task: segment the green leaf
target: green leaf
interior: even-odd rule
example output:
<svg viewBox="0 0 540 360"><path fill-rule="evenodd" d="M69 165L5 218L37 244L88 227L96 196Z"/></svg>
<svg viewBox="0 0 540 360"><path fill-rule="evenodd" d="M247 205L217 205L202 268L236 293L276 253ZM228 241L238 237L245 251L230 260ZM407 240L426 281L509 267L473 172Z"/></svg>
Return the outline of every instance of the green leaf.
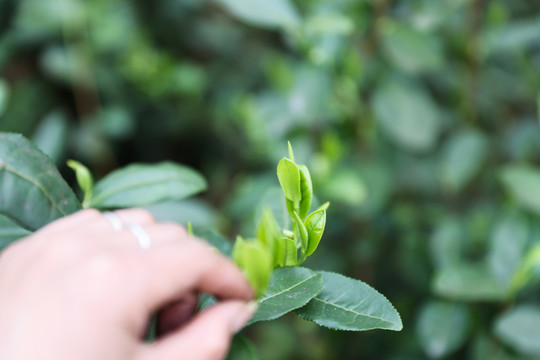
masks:
<svg viewBox="0 0 540 360"><path fill-rule="evenodd" d="M242 20L254 25L271 28L280 27L288 28L297 26L301 23L297 12L292 3L288 0L274 0L270 1L262 0L214 0L225 6L233 15Z"/></svg>
<svg viewBox="0 0 540 360"><path fill-rule="evenodd" d="M82 203L83 209L88 207L92 197L93 183L93 178L91 173L88 168L79 162L74 160L68 160L67 163L68 166L75 171L76 175L77 182L79 186L82 190L84 194L84 199Z"/></svg>
<svg viewBox="0 0 540 360"><path fill-rule="evenodd" d="M469 321L470 313L468 308L462 304L456 304L437 301L438 302L431 302L422 307L419 317L417 327L417 335L424 351L430 358L442 358L453 352L461 347L467 338L469 331Z"/></svg>
<svg viewBox="0 0 540 360"><path fill-rule="evenodd" d="M490 246L487 260L491 271L499 281L505 284L510 284L514 275L524 261L522 259L530 236L528 226L525 218L515 215L502 217L497 222L490 237Z"/></svg>
<svg viewBox="0 0 540 360"><path fill-rule="evenodd" d="M528 284L533 277L535 268L540 264L540 244L534 244L527 252L524 258L521 262L518 268L513 277L511 285L511 289L515 292Z"/></svg>
<svg viewBox="0 0 540 360"><path fill-rule="evenodd" d="M257 296L259 296L266 290L272 271L273 267L271 254L268 251L268 249L256 239L252 240L245 240L240 237L238 237L235 243L232 256L233 260L244 273L255 291Z"/></svg>
<svg viewBox="0 0 540 360"><path fill-rule="evenodd" d="M439 166L439 175L442 186L447 189L455 193L460 191L463 187L467 185L470 181L478 172L487 154L488 144L486 137L480 132L473 130L468 130L455 133L444 145L442 157Z"/></svg>
<svg viewBox="0 0 540 360"><path fill-rule="evenodd" d="M41 120L32 137L32 141L37 147L58 164L64 161L62 157L69 139L68 132L68 121L66 115L62 112L54 111Z"/></svg>
<svg viewBox="0 0 540 360"><path fill-rule="evenodd" d="M31 234L31 232L21 227L9 218L0 214L0 251L13 242L26 236Z"/></svg>
<svg viewBox="0 0 540 360"><path fill-rule="evenodd" d="M276 243L281 235L280 230L272 212L269 208L265 208L262 213L257 226L257 239L261 241L269 250L273 255L273 263L275 267L278 264L281 257L278 253L277 244Z"/></svg>
<svg viewBox="0 0 540 360"><path fill-rule="evenodd" d="M202 176L193 170L187 167L168 162L163 162L156 164L134 164L115 171L96 183L90 207L101 208L117 208L147 205L167 200L179 200L200 192L206 189L206 182Z"/></svg>
<svg viewBox="0 0 540 360"><path fill-rule="evenodd" d="M294 202L298 202L301 201L302 193L301 195L300 180L300 171L297 165L293 162L287 158L283 158L278 164L277 170L277 174L280 184L287 199Z"/></svg>
<svg viewBox="0 0 540 360"><path fill-rule="evenodd" d="M304 165L298 166L300 173L300 179L301 199L299 209L299 215L301 219L305 219L309 213L311 206L313 194L313 188L311 179L310 174L308 168Z"/></svg>
<svg viewBox="0 0 540 360"><path fill-rule="evenodd" d="M540 308L535 305L520 305L504 314L497 319L494 327L495 333L499 339L519 352L526 355L533 356L540 356Z"/></svg>
<svg viewBox="0 0 540 360"><path fill-rule="evenodd" d="M322 276L319 274L309 269L301 267L288 267L274 270L267 290L258 301L259 305L258 311L251 320L250 323L261 321L273 320L289 312L299 308L305 305L322 290Z"/></svg>
<svg viewBox="0 0 540 360"><path fill-rule="evenodd" d="M276 260L277 258L277 265L282 267L289 266L293 266L297 265L298 261L298 250L295 243L292 239L285 237L281 237L277 239L274 254Z"/></svg>
<svg viewBox="0 0 540 360"><path fill-rule="evenodd" d="M8 103L9 89L7 84L4 80L0 79L0 116L2 116L7 107Z"/></svg>
<svg viewBox="0 0 540 360"><path fill-rule="evenodd" d="M321 239L325 228L326 222L326 210L322 209L316 211L309 215L305 222L305 226L307 231L308 237L308 244L306 252L306 256L310 256L316 250Z"/></svg>
<svg viewBox="0 0 540 360"><path fill-rule="evenodd" d="M233 339L228 355L226 359L229 360L258 360L258 357L255 346L245 337L241 335L236 335Z"/></svg>
<svg viewBox="0 0 540 360"><path fill-rule="evenodd" d="M540 170L524 165L512 165L504 168L501 172L501 180L509 192L513 194L519 204L540 216Z"/></svg>
<svg viewBox="0 0 540 360"><path fill-rule="evenodd" d="M505 300L509 293L509 287L502 283L489 271L488 267L483 264L468 264L464 263L460 264L455 263L444 267L438 271L435 275L432 287L434 292L439 295L453 300L466 301L498 301Z"/></svg>
<svg viewBox="0 0 540 360"><path fill-rule="evenodd" d="M440 116L438 108L425 90L413 81L393 80L381 83L375 92L373 99L373 108L376 119L380 125L382 131L394 142L401 147L414 151L427 151L434 147L440 131Z"/></svg>
<svg viewBox="0 0 540 360"><path fill-rule="evenodd" d="M373 288L361 281L349 278L339 274L324 271L319 273L323 276L323 287L320 293L316 296L304 307L295 311L299 316L307 320L313 321L322 326L337 330L361 331L375 329L383 329L399 331L403 328L399 314L387 299Z"/></svg>
<svg viewBox="0 0 540 360"><path fill-rule="evenodd" d="M0 133L0 185L0 215L6 216L20 226L28 230L36 230L52 221L81 209L80 204L75 195L63 179L52 161L23 136L9 133Z"/></svg>
<svg viewBox="0 0 540 360"><path fill-rule="evenodd" d="M303 253L303 255L302 259L305 259L306 255L305 253L307 249L308 245L308 233L306 227L295 211L294 213L295 233L295 234L297 238L300 242L301 247L300 247Z"/></svg>
<svg viewBox="0 0 540 360"><path fill-rule="evenodd" d="M294 152L293 151L292 146L289 140L288 142L288 149L289 159L293 162L295 162Z"/></svg>
<svg viewBox="0 0 540 360"><path fill-rule="evenodd" d="M407 72L415 74L416 73L441 69L444 65L444 59L441 45L438 38L429 33L423 32L409 26L388 20L381 22L382 46L383 52L388 59L397 67Z"/></svg>

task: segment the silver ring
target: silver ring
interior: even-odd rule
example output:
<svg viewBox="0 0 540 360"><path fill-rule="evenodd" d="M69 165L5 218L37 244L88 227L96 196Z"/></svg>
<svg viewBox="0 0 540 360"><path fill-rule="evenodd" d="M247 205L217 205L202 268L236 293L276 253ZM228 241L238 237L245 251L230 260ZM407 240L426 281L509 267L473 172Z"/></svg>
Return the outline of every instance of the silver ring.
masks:
<svg viewBox="0 0 540 360"><path fill-rule="evenodd" d="M148 233L141 225L134 223L128 225L128 228L131 232L136 238L140 247L144 250L145 250L149 249L152 244L152 240Z"/></svg>
<svg viewBox="0 0 540 360"><path fill-rule="evenodd" d="M105 211L107 212L103 212L103 216L109 221L115 231L121 231L124 227L123 221L121 219L116 213L109 211Z"/></svg>

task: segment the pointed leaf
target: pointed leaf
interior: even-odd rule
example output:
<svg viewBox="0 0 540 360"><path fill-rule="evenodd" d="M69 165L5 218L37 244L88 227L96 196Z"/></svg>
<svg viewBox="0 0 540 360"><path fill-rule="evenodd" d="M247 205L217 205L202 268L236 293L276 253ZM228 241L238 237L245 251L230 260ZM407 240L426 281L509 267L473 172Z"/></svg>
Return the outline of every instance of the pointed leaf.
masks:
<svg viewBox="0 0 540 360"><path fill-rule="evenodd" d="M403 326L399 315L390 302L381 294L362 281L349 278L339 274L328 272L319 272L323 277L323 287L320 293L316 296L304 307L295 311L299 316L307 320L313 321L322 326L337 330L359 331L375 329L383 329L400 331Z"/></svg>
<svg viewBox="0 0 540 360"><path fill-rule="evenodd" d="M293 151L292 146L289 140L288 142L288 149L289 159L293 162L295 162L294 152Z"/></svg>
<svg viewBox="0 0 540 360"><path fill-rule="evenodd" d="M0 251L13 242L19 239L31 234L31 232L21 227L14 222L9 218L0 214Z"/></svg>
<svg viewBox="0 0 540 360"><path fill-rule="evenodd" d="M289 266L293 266L297 264L297 260L298 250L295 243L292 239L285 237L281 237L277 239L275 249L274 247L275 264L282 267Z"/></svg>
<svg viewBox="0 0 540 360"><path fill-rule="evenodd" d="M195 194L206 189L206 182L201 175L188 167L168 162L164 162L156 164L134 164L115 171L96 183L90 206L97 208L117 208L147 205L167 200L179 200Z"/></svg>
<svg viewBox="0 0 540 360"><path fill-rule="evenodd" d="M318 210L309 215L305 222L305 226L307 230L308 238L308 244L306 252L306 255L309 256L316 250L321 239L325 228L326 222L326 212L323 208L322 210Z"/></svg>
<svg viewBox="0 0 540 360"><path fill-rule="evenodd" d="M298 202L301 200L300 177L300 171L297 165L293 162L287 158L283 158L278 164L277 171L278 178L286 198L294 202Z"/></svg>
<svg viewBox="0 0 540 360"><path fill-rule="evenodd" d="M0 133L0 214L6 216L23 228L30 230L36 230L54 220L79 210L81 206L75 195L63 179L52 161L35 146L21 135L8 133Z"/></svg>
<svg viewBox="0 0 540 360"><path fill-rule="evenodd" d="M267 290L258 301L259 305L259 309L250 322L273 320L289 312L299 308L305 305L322 290L322 276L319 274L309 269L301 267L288 267L274 270Z"/></svg>
<svg viewBox="0 0 540 360"><path fill-rule="evenodd" d="M300 179L301 199L299 209L299 215L301 219L305 219L309 213L311 206L313 194L313 188L311 179L310 174L308 168L304 165L299 165L300 175Z"/></svg>

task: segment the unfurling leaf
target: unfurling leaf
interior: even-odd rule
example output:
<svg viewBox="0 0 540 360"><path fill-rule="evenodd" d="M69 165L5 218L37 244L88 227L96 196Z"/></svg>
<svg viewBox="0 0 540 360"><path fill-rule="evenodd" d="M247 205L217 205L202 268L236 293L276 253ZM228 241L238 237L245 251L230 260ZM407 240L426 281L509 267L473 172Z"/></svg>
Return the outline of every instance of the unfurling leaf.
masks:
<svg viewBox="0 0 540 360"><path fill-rule="evenodd" d="M301 200L300 177L300 171L297 165L292 161L284 157L278 164L277 171L278 178L286 198L294 202L298 202Z"/></svg>
<svg viewBox="0 0 540 360"><path fill-rule="evenodd" d="M326 210L322 209L323 210L318 210L309 215L305 222L305 226L307 231L308 237L308 244L306 252L306 256L310 256L316 249L322 237L325 228L326 222Z"/></svg>
<svg viewBox="0 0 540 360"><path fill-rule="evenodd" d="M299 215L301 219L305 219L309 212L310 211L313 194L313 190L312 183L310 175L308 168L304 165L298 166L300 173L300 179L301 199L299 209Z"/></svg>
<svg viewBox="0 0 540 360"><path fill-rule="evenodd" d="M233 260L243 271L246 277L256 293L257 298L265 291L273 269L271 255L266 247L259 240L245 240L240 237L238 237L235 243L233 251Z"/></svg>
<svg viewBox="0 0 540 360"><path fill-rule="evenodd" d="M295 233L295 235L300 243L300 247L302 251L302 253L305 253L308 246L308 235L307 230L304 224L296 212L294 212ZM301 260L302 262L304 258L305 260L305 255L303 255Z"/></svg>
<svg viewBox="0 0 540 360"><path fill-rule="evenodd" d="M276 265L283 267L296 265L298 260L298 250L295 243L292 239L285 237L281 237L276 240L274 251L274 260Z"/></svg>
<svg viewBox="0 0 540 360"><path fill-rule="evenodd" d="M67 163L68 166L75 171L76 179L79 186L83 192L84 196L82 204L83 208L87 208L89 205L91 200L93 187L93 178L91 173L88 168L81 163L77 161L73 160L68 160Z"/></svg>

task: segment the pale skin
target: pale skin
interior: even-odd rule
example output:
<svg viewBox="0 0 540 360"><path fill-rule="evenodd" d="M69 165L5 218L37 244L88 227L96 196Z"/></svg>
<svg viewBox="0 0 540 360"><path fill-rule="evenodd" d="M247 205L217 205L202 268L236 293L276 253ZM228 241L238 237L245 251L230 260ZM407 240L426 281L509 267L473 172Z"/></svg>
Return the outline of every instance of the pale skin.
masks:
<svg viewBox="0 0 540 360"><path fill-rule="evenodd" d="M172 224L156 223L147 211L137 209L129 209L116 212L124 223L137 223L143 226L152 239L152 245L147 251L140 248L134 235L128 230L115 231L108 220L96 210L84 210L54 222L28 237L10 246L0 254L0 359L21 360L182 360L219 360L225 357L232 337L254 315L253 291L239 269L225 257L217 253L203 241L188 236L182 227ZM150 316L160 310L160 335L154 343L144 343L143 338ZM219 303L195 315L196 294L202 292L212 294L220 299Z"/></svg>

